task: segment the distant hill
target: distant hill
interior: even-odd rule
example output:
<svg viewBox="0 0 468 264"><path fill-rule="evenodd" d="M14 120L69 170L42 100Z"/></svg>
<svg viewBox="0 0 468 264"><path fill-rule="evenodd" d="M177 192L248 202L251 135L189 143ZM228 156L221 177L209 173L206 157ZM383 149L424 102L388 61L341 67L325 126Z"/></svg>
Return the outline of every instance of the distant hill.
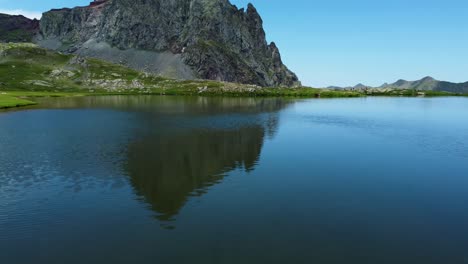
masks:
<svg viewBox="0 0 468 264"><path fill-rule="evenodd" d="M19 15L14 15L0 14L0 42L31 42L34 36L39 30L39 20L31 20L23 16Z"/></svg>
<svg viewBox="0 0 468 264"><path fill-rule="evenodd" d="M455 83L444 81L440 81L428 76L416 81L409 81L401 79L395 82L390 84L386 83L378 87L367 86L363 84L359 84L353 87L345 87L341 88L333 86L334 89L357 90L377 89L380 90L406 90L429 91L447 92L456 93L468 93L468 82L460 83Z"/></svg>
<svg viewBox="0 0 468 264"><path fill-rule="evenodd" d="M394 83L385 85L380 87L381 88L404 89L408 89L424 91L441 91L459 93L468 93L468 82L460 83L455 83L444 81L440 81L428 76L420 80L414 81L399 80Z"/></svg>
<svg viewBox="0 0 468 264"><path fill-rule="evenodd" d="M362 89L365 89L370 88L370 87L361 83L358 84L352 88L359 90Z"/></svg>

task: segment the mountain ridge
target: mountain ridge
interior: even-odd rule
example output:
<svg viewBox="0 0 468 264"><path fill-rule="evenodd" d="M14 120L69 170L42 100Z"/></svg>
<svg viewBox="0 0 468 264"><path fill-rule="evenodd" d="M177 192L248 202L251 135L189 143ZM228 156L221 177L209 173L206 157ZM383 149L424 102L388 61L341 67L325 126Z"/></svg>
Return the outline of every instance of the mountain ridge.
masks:
<svg viewBox="0 0 468 264"><path fill-rule="evenodd" d="M407 90L430 91L435 91L455 93L468 93L468 82L454 83L455 82L441 81L436 79L430 76L426 76L419 80L411 81L400 79L393 83L384 83L383 85L376 87L368 86L363 84L359 84L355 86L351 87L343 87L331 86L328 88L351 90L364 90L371 89L384 90L388 89L401 90Z"/></svg>
<svg viewBox="0 0 468 264"><path fill-rule="evenodd" d="M89 6L71 8L53 9L44 13L40 22L40 31L35 40L41 46L66 53L99 58L124 65L134 69L175 78L186 79L198 78L259 85L264 86L301 86L298 77L283 64L279 50L274 42L267 43L262 18L252 4L240 9L226 0L102 0L91 2Z"/></svg>
<svg viewBox="0 0 468 264"><path fill-rule="evenodd" d="M9 15L0 13L0 42L31 42L36 34L39 32L39 21L35 19L32 20L21 15Z"/></svg>

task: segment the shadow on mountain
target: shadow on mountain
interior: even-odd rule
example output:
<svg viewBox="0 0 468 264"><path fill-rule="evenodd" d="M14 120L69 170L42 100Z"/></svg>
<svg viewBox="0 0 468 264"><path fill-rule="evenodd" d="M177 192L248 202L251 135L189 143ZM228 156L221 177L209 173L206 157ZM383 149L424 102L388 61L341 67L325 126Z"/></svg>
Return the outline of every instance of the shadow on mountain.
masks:
<svg viewBox="0 0 468 264"><path fill-rule="evenodd" d="M140 130L138 136L129 145L126 169L136 193L156 212L156 216L166 228L173 228L170 222L175 220L176 216L191 197L200 196L209 191L210 187L221 182L228 172L237 169L241 169L247 172L254 170L259 161L265 139L275 136L279 117L278 112L289 104L283 100L275 99L238 99L234 98L226 99L202 98L195 101L179 101L180 105L178 114L172 115L168 119L166 114L162 116L150 114L144 116L144 120L139 120L145 124L145 128Z"/></svg>

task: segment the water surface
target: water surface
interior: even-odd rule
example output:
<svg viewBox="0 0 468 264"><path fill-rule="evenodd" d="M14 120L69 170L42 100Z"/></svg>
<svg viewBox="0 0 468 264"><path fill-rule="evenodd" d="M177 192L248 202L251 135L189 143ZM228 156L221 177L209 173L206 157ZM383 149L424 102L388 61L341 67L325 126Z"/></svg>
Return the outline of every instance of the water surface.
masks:
<svg viewBox="0 0 468 264"><path fill-rule="evenodd" d="M392 263L468 263L468 98L373 98L310 100L141 96L107 96L72 98L43 99L40 106L21 111L0 111L0 263L217 263Z"/></svg>

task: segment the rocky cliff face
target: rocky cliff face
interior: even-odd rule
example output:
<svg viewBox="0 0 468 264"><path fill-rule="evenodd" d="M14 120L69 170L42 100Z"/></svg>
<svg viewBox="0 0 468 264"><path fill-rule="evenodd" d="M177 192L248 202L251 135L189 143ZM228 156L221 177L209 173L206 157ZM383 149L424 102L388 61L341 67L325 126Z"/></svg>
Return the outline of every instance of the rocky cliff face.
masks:
<svg viewBox="0 0 468 264"><path fill-rule="evenodd" d="M39 20L31 20L23 16L19 15L14 15L0 14L0 42L31 42L34 35L38 32L39 28Z"/></svg>
<svg viewBox="0 0 468 264"><path fill-rule="evenodd" d="M46 12L40 22L40 35L37 42L42 46L66 52L98 57L129 66L136 69L185 79L196 78L255 84L263 86L295 86L300 84L296 75L283 64L279 51L274 43L267 44L262 20L254 6L249 4L247 10L239 9L227 0L103 0L93 2L90 6L70 9L59 9Z"/></svg>

